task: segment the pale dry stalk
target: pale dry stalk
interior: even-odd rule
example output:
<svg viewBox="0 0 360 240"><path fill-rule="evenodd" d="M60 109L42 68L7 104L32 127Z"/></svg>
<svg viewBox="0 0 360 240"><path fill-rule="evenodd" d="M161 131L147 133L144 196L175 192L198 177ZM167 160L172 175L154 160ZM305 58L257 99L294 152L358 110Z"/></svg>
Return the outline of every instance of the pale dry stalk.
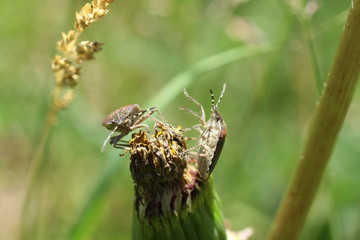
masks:
<svg viewBox="0 0 360 240"><path fill-rule="evenodd" d="M31 203L31 196L39 179L40 171L45 162L44 151L52 128L56 122L57 115L60 110L68 107L75 97L74 90L73 90L76 85L80 74L81 64L85 61L94 59L94 54L101 50L102 43L95 41L79 41L79 37L83 31L93 23L97 21L107 14L109 10L107 9L109 5L114 0L95 0L84 5L80 11L76 13L76 18L74 28L67 33L62 33L62 39L57 44L57 48L60 54L55 56L51 64L55 79L55 85L51 94L51 102L46 117L45 123L41 131L40 138L37 142L35 147L34 153L30 161L30 166L26 186L26 190L19 227L17 239L24 239L28 222L29 223Z"/></svg>

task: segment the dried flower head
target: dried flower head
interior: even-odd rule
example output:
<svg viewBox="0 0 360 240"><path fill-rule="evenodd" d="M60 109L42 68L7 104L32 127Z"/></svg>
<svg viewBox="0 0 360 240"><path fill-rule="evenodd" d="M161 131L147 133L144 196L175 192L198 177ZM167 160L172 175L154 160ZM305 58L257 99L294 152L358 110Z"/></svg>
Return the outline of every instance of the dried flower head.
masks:
<svg viewBox="0 0 360 240"><path fill-rule="evenodd" d="M81 10L77 13L76 12L76 17L75 28L80 31L82 31L89 26L89 25L98 20L108 13L107 7L110 2L112 2L113 1L95 0L90 4L90 3L85 4Z"/></svg>
<svg viewBox="0 0 360 240"><path fill-rule="evenodd" d="M96 41L92 42L88 41L83 41L79 43L76 46L77 59L78 63L82 63L85 60L90 60L94 59L94 53L98 52L103 49L100 47L105 44Z"/></svg>
<svg viewBox="0 0 360 240"><path fill-rule="evenodd" d="M79 37L83 30L91 25L92 23L97 21L105 15L108 11L107 7L113 1L107 0L93 0L91 3L87 3L76 15L75 28L66 33L62 33L62 39L57 44L57 48L61 55L56 55L52 61L51 66L55 76L55 88L53 91L52 98L54 109L54 111L57 111L56 106L60 109L67 107L71 102L74 97L74 93L68 89L66 94L63 94L63 88L72 88L77 85L77 81L80 74L81 64L85 61L94 59L94 54L102 49L102 43L95 41L83 41L79 42ZM68 97L71 92L73 97Z"/></svg>
<svg viewBox="0 0 360 240"><path fill-rule="evenodd" d="M200 151L194 154L187 147L185 132L180 126L175 127L165 121L161 121L149 116L155 122L154 129L154 134L150 134L150 128L146 125L139 125L142 129L132 134L132 139L126 144L124 140L118 144L111 144L117 148L126 150L121 156L128 152L130 153L130 169L132 178L135 184L135 196L134 239L219 239L226 239L225 227L221 215L218 201L209 177L219 157L226 134L226 127L217 108L219 101L215 104L212 96L212 113L210 118L206 123L204 109L196 100L188 96L200 106L203 113L201 117L192 111L187 109L204 123L196 128L201 132L196 148ZM115 111L103 120L103 126L114 132L118 128L122 129L120 138L124 135L123 130L127 133L138 128L130 128L135 125L136 119L145 115L137 105L127 105ZM110 143L117 141L119 136L111 138ZM205 168L201 165L205 163Z"/></svg>
<svg viewBox="0 0 360 240"><path fill-rule="evenodd" d="M185 139L180 129L168 125L157 126L154 136L150 136L147 132L141 130L133 134L133 138L130 141L130 157L131 161L130 166L132 177L136 185L137 207L143 214L142 218L162 214L165 212L172 212L177 210L171 206L171 199L176 195L181 196L182 189L187 183L185 178L188 159L186 152L186 144ZM152 207L154 202L157 202L156 207ZM143 212L139 209L145 209Z"/></svg>
<svg viewBox="0 0 360 240"><path fill-rule="evenodd" d="M67 58L73 59L75 57L71 56L73 52L73 47L75 44L78 37L78 32L74 30L70 30L67 34L63 33L62 34L62 38L61 40L57 42L57 47L58 51L63 53Z"/></svg>
<svg viewBox="0 0 360 240"><path fill-rule="evenodd" d="M62 88L66 86L70 87L74 87L77 83L77 79L79 78L80 71L80 67L74 67L71 62L71 61L58 55L56 55L51 65L55 75L55 85Z"/></svg>

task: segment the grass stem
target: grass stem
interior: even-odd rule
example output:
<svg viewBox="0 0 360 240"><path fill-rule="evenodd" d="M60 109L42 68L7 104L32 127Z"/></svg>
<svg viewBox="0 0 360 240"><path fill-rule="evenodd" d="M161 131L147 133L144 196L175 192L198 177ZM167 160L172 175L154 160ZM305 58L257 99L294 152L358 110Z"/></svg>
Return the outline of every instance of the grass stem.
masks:
<svg viewBox="0 0 360 240"><path fill-rule="evenodd" d="M270 240L281 240L296 239L299 235L304 224L307 215L332 152L339 132L342 126L354 92L359 75L360 67L360 0L354 0L351 7L340 43L329 75L321 96L315 113L312 120L302 154L294 175L280 206L267 239Z"/></svg>
<svg viewBox="0 0 360 240"><path fill-rule="evenodd" d="M19 240L24 239L25 235L26 224L28 220L29 209L31 204L31 197L34 192L37 182L39 178L43 163L44 163L44 154L52 128L54 125L54 119L56 119L57 114L59 110L52 105L48 110L44 126L41 131L40 138L36 146L35 145L35 150L30 160L30 167L29 172L26 183L26 191L22 208L22 211L19 225L17 239Z"/></svg>

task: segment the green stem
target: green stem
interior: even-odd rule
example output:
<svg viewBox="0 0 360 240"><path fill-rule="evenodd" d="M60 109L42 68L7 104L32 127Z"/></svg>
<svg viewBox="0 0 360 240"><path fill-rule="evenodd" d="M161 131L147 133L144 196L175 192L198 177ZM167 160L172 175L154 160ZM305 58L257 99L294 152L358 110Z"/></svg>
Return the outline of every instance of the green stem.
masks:
<svg viewBox="0 0 360 240"><path fill-rule="evenodd" d="M314 116L311 123L304 149L292 180L284 197L267 239L270 240L282 240L295 239L298 237L303 226L308 212L334 147L339 132L342 126L355 89L356 84L359 76L360 66L360 0L354 0L352 4L344 30L343 35L336 54L335 59Z"/></svg>
<svg viewBox="0 0 360 240"><path fill-rule="evenodd" d="M183 240L187 239L198 240L206 239L213 240L226 240L224 223L219 204L218 199L213 186L211 178L209 182L204 183L198 193L196 199L192 202L191 207L180 210L176 215L166 216L156 216L149 219L140 220L137 216L136 212L134 210L133 229L133 240L175 239L174 240L180 239Z"/></svg>

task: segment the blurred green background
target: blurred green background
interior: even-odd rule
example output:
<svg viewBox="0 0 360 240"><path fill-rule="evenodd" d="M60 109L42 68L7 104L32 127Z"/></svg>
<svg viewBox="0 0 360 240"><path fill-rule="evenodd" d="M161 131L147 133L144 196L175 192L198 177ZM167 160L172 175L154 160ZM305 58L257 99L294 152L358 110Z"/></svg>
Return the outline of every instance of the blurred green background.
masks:
<svg viewBox="0 0 360 240"><path fill-rule="evenodd" d="M234 231L253 226L255 233L252 240L263 240L300 154L309 121L314 111L321 87L330 68L351 1L327 1L205 0L133 0L114 2L110 7L110 13L83 33L82 40L95 40L105 43L103 51L96 55L96 60L84 64L76 92L76 99L67 110L61 112L46 149L46 163L41 172L39 190L32 196L37 205L37 210L32 212L27 239L63 239L75 232L85 239L130 239L133 197L133 186L129 171L129 157L118 157L119 151L108 147L104 153L100 153L101 146L109 131L101 126L102 119L113 110L127 104L137 103L141 106L157 105L171 124L189 127L198 120L177 109L180 105L195 108L182 94L183 86L210 111L210 87L219 96L223 82L227 83L227 91L219 107L228 126L227 142L214 174L215 185L222 202L227 225ZM13 239L16 234L26 186L25 182L31 156L43 126L53 83L50 61L56 52L56 41L73 26L74 14L86 1L16 0L0 2L0 239ZM360 126L360 95L357 91L330 163L308 218L301 239L338 240L360 238Z"/></svg>

